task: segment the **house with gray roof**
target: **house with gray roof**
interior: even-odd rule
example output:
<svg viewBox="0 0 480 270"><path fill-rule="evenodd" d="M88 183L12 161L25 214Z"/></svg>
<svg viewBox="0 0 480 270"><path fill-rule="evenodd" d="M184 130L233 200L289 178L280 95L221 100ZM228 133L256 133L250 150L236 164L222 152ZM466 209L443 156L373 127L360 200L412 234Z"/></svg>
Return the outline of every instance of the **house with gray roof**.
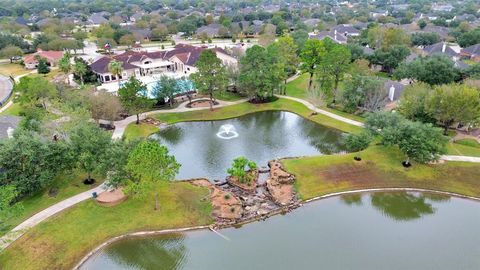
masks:
<svg viewBox="0 0 480 270"><path fill-rule="evenodd" d="M16 116L6 115L4 116L0 116L0 139L5 139L10 138L13 136L13 132L18 126L20 122L21 118Z"/></svg>
<svg viewBox="0 0 480 270"><path fill-rule="evenodd" d="M476 44L462 49L460 53L461 57L464 58L471 59L475 61L480 62L480 44Z"/></svg>
<svg viewBox="0 0 480 270"><path fill-rule="evenodd" d="M219 34L219 30L222 26L223 25L213 23L215 24L212 24L200 27L196 30L196 35L199 36L205 34L209 37L217 37Z"/></svg>
<svg viewBox="0 0 480 270"><path fill-rule="evenodd" d="M107 23L109 21L100 13L93 13L88 17L87 22L88 25L93 25L97 26L103 23Z"/></svg>
<svg viewBox="0 0 480 270"><path fill-rule="evenodd" d="M400 83L402 82L390 80L386 80L384 83L384 88L388 94L388 99L393 102L393 101L397 101L401 96L406 86L407 85Z"/></svg>
<svg viewBox="0 0 480 270"><path fill-rule="evenodd" d="M360 35L360 31L351 25L349 24L340 24L335 26L331 28L331 30L341 34L348 37L349 36L358 36Z"/></svg>
<svg viewBox="0 0 480 270"><path fill-rule="evenodd" d="M346 44L347 42L347 38L346 36L342 34L337 32L336 30L331 30L333 31L324 31L316 33L309 33L309 38L312 39L316 39L323 40L324 38L328 38L332 40L333 42L341 44Z"/></svg>
<svg viewBox="0 0 480 270"><path fill-rule="evenodd" d="M444 42L440 42L435 44L424 47L423 51L428 55L434 55L436 54L445 55L454 60L454 61L458 60L459 54Z"/></svg>

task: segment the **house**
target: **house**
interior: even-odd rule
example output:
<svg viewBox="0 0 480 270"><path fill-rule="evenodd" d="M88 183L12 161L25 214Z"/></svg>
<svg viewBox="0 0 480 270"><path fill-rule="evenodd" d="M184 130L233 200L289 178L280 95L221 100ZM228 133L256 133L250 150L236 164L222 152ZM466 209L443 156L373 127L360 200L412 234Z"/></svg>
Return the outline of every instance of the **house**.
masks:
<svg viewBox="0 0 480 270"><path fill-rule="evenodd" d="M455 8L450 4L438 4L436 3L432 5L432 10L436 12L450 12Z"/></svg>
<svg viewBox="0 0 480 270"><path fill-rule="evenodd" d="M321 40L325 38L329 38L333 41L340 44L346 44L347 42L347 38L346 36L342 34L337 32L336 30L331 30L333 31L324 31L317 33L309 33L309 38L312 39L314 38L319 39Z"/></svg>
<svg viewBox="0 0 480 270"><path fill-rule="evenodd" d="M374 18L385 17L389 15L389 12L386 10L379 10L371 12L370 11L370 16Z"/></svg>
<svg viewBox="0 0 480 270"><path fill-rule="evenodd" d="M345 36L358 36L360 35L360 31L351 25L349 24L340 24L335 26L330 30L336 31L341 34Z"/></svg>
<svg viewBox="0 0 480 270"><path fill-rule="evenodd" d="M464 71L469 69L470 67L469 65L464 62L460 60L456 60L455 62L454 60L454 66L458 69Z"/></svg>
<svg viewBox="0 0 480 270"><path fill-rule="evenodd" d="M475 61L480 62L480 44L476 44L465 48L461 50L460 55L462 58L466 58L471 59Z"/></svg>
<svg viewBox="0 0 480 270"><path fill-rule="evenodd" d="M454 61L458 60L459 54L444 42L440 42L435 44L427 46L422 50L428 55L432 55L437 54L445 55L454 60Z"/></svg>
<svg viewBox="0 0 480 270"><path fill-rule="evenodd" d="M20 122L21 118L16 116L6 115L4 116L0 116L0 139L12 138L14 130L17 128Z"/></svg>
<svg viewBox="0 0 480 270"><path fill-rule="evenodd" d="M312 19L308 19L303 22L306 25L311 28L315 28L321 20L316 18L310 18Z"/></svg>
<svg viewBox="0 0 480 270"><path fill-rule="evenodd" d="M136 13L131 16L130 17L130 21L135 23L136 22L140 21L143 18L144 14L139 12Z"/></svg>
<svg viewBox="0 0 480 270"><path fill-rule="evenodd" d="M196 71L195 64L199 57L201 52L207 48L183 44L177 44L173 50L152 52L142 51L128 51L122 54L109 57L102 57L90 65L93 72L96 73L100 82L105 83L121 80L134 76L138 78L145 76L149 76L169 72L180 74L188 76ZM216 52L218 58L226 65L236 64L237 60L222 49L216 47L211 50ZM113 59L122 63L123 72L118 78L109 72L108 65Z"/></svg>
<svg viewBox="0 0 480 270"><path fill-rule="evenodd" d="M52 66L56 66L62 57L63 57L64 53L63 51L44 51L40 50L35 53L24 56L23 60L26 69L33 69L37 68L38 64L38 62L37 58L40 57L46 59L47 63L47 65Z"/></svg>
<svg viewBox="0 0 480 270"><path fill-rule="evenodd" d="M388 94L388 98L390 102L396 101L400 98L406 86L406 85L400 82L391 80L386 80L384 83L384 88Z"/></svg>
<svg viewBox="0 0 480 270"><path fill-rule="evenodd" d="M203 26L198 28L196 31L196 35L199 36L206 35L209 37L215 37L219 36L219 29L223 26L219 24L211 24L209 25Z"/></svg>
<svg viewBox="0 0 480 270"><path fill-rule="evenodd" d="M103 23L107 23L108 21L104 16L102 13L94 13L90 15L87 20L87 24L93 26L98 26L102 24Z"/></svg>

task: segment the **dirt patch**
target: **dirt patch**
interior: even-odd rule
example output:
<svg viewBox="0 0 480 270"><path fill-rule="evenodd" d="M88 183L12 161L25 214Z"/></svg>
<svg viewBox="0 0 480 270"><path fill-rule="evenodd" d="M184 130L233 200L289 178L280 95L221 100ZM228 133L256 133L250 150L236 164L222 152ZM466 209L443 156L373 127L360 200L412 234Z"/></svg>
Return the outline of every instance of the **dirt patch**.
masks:
<svg viewBox="0 0 480 270"><path fill-rule="evenodd" d="M187 104L186 107L190 108L209 107L210 107L211 104L210 100L196 100ZM214 105L218 105L219 103L215 101L214 100Z"/></svg>
<svg viewBox="0 0 480 270"><path fill-rule="evenodd" d="M152 125L157 126L163 123L158 120L148 117L149 118L147 118L143 120L141 120L141 123L149 124Z"/></svg>
<svg viewBox="0 0 480 270"><path fill-rule="evenodd" d="M219 188L211 183L206 179L199 179L190 182L194 185L209 188L210 192L210 196L212 204L213 209L212 214L217 221L232 220L241 219L243 212L242 204L239 198L238 198L233 194L229 192L223 190Z"/></svg>
<svg viewBox="0 0 480 270"><path fill-rule="evenodd" d="M108 206L108 207L116 205L122 202L127 199L127 196L123 193L123 188L120 188L109 191L106 191L100 194L96 199L98 203L104 206Z"/></svg>

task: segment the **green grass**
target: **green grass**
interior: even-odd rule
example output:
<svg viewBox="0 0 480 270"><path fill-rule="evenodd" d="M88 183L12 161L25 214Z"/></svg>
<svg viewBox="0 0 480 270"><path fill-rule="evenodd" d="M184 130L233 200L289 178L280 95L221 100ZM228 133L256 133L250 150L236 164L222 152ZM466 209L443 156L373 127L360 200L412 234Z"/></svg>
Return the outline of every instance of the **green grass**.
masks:
<svg viewBox="0 0 480 270"><path fill-rule="evenodd" d="M20 104L16 103L14 103L4 111L0 113L0 115L6 115L19 116L21 112L22 108L21 108Z"/></svg>
<svg viewBox="0 0 480 270"><path fill-rule="evenodd" d="M401 163L404 159L404 155L397 149L378 146L373 146L362 152L342 155L321 156L283 160L282 162L287 170L296 176L296 188L301 198L306 199L335 192L346 191L369 188L401 187L420 188L459 193L464 195L480 197L480 184L478 180L478 172L480 164L461 162L449 162L433 165L424 165L415 163L408 169L404 168ZM352 160L355 155L359 155L363 160L359 162Z"/></svg>
<svg viewBox="0 0 480 270"><path fill-rule="evenodd" d="M293 97L300 98L309 101L312 99L308 94L308 90L309 74L302 74L296 79L287 83L286 90L287 95ZM331 108L324 106L319 108L349 119L361 122L363 122L364 118L360 116L351 114L334 108ZM344 83L340 81L339 89L343 89ZM314 79L313 85L317 84L314 77Z"/></svg>
<svg viewBox="0 0 480 270"><path fill-rule="evenodd" d="M26 69L21 65L19 64L10 63L6 63L8 64L0 64L0 74L7 76L11 76L13 77L29 73L31 71Z"/></svg>
<svg viewBox="0 0 480 270"><path fill-rule="evenodd" d="M86 177L86 173L82 173L77 171L66 172L56 177L53 187L58 189L58 193L54 196L50 197L47 190L43 191L20 200L23 208L19 215L6 221L5 226L0 232L0 236L9 231L22 222L33 215L50 206L65 199L90 189L102 182L103 182L103 179L96 178L98 182L94 185L84 185L83 181Z"/></svg>
<svg viewBox="0 0 480 270"><path fill-rule="evenodd" d="M208 189L194 186L188 183L159 184L155 187L159 193L159 200L160 210L153 211L154 194L149 194L143 198L130 198L126 201L114 207L107 207L99 206L93 199L83 202L34 227L0 254L0 264L3 270L16 269L28 270L39 269L71 269L84 256L94 248L110 238L126 233L144 230L157 230L211 224L213 222L211 216L211 204L209 200L205 200L209 193Z"/></svg>
<svg viewBox="0 0 480 270"><path fill-rule="evenodd" d="M465 138L467 139L462 139L454 141L456 142L454 143L459 144L471 147L480 148L480 143L476 140L472 138Z"/></svg>
<svg viewBox="0 0 480 270"><path fill-rule="evenodd" d="M128 125L126 129L125 128L124 136L127 140L135 138L144 138L155 132L159 131L159 128L155 126L150 124L143 123L137 124L133 123Z"/></svg>
<svg viewBox="0 0 480 270"><path fill-rule="evenodd" d="M236 101L241 99L245 97L243 97L236 93L234 93L227 91L222 91L216 94L215 93L215 98L220 100L227 101Z"/></svg>
<svg viewBox="0 0 480 270"><path fill-rule="evenodd" d="M362 128L345 123L321 114L319 114L312 116L310 110L302 104L294 101L281 98L274 102L262 104L253 104L246 102L221 108L212 111L208 109L196 111L192 111L180 113L174 113L156 114L153 117L164 123L171 124L187 121L218 120L222 120L236 117L255 112L274 110L280 110L292 112L325 126L337 129L344 132L353 133L361 132Z"/></svg>
<svg viewBox="0 0 480 270"><path fill-rule="evenodd" d="M479 145L475 146L468 145L472 143L469 143L463 140L460 140L456 142L449 142L446 147L447 153L449 155L454 155L473 156L480 157L480 149Z"/></svg>

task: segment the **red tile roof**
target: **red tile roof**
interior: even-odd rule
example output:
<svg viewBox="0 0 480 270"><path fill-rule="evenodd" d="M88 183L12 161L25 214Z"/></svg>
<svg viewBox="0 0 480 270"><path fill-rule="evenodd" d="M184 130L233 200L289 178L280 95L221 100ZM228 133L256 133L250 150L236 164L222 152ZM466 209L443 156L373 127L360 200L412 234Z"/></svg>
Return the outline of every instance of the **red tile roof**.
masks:
<svg viewBox="0 0 480 270"><path fill-rule="evenodd" d="M38 55L43 58L45 58L50 62L58 62L63 56L64 52L62 51L38 51L38 52L24 56L24 62L27 63L33 62L36 61L35 58L36 55Z"/></svg>

